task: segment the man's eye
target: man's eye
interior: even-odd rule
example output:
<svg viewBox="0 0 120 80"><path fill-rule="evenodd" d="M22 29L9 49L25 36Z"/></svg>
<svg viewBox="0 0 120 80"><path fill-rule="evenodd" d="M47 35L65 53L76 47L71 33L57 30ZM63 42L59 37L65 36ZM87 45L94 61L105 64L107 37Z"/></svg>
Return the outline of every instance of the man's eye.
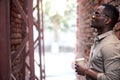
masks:
<svg viewBox="0 0 120 80"><path fill-rule="evenodd" d="M95 14L100 14L97 12L95 12Z"/></svg>

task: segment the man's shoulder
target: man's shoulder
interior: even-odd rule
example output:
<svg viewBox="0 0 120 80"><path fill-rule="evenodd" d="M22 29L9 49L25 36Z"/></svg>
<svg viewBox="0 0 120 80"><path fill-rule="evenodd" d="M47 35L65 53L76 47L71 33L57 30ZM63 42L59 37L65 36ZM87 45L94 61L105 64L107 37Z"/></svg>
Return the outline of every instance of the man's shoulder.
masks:
<svg viewBox="0 0 120 80"><path fill-rule="evenodd" d="M102 40L101 41L102 44L107 44L116 43L120 43L120 41L116 35L112 34L113 35L110 35L106 37Z"/></svg>
<svg viewBox="0 0 120 80"><path fill-rule="evenodd" d="M101 48L106 49L106 48L111 49L117 47L115 46L119 46L120 49L120 40L114 35L110 35L104 38L104 39L100 41L100 44Z"/></svg>

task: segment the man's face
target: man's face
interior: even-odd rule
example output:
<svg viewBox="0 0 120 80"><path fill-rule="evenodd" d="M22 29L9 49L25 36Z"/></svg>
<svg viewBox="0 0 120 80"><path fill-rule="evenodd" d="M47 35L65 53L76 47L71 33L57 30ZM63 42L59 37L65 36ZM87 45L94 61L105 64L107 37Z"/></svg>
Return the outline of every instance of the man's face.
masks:
<svg viewBox="0 0 120 80"><path fill-rule="evenodd" d="M105 24L105 17L106 17L104 13L103 12L105 7L103 6L99 6L95 11L95 13L94 11L91 17L90 26L94 28L99 29L103 28Z"/></svg>

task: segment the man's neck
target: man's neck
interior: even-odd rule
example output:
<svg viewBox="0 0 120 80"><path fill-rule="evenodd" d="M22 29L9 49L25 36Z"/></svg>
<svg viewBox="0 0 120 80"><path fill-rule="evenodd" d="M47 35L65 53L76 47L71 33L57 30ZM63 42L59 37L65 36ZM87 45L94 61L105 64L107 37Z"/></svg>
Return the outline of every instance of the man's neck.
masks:
<svg viewBox="0 0 120 80"><path fill-rule="evenodd" d="M107 29L109 28L105 29L99 29L98 31L98 35L105 33L112 30L113 29Z"/></svg>

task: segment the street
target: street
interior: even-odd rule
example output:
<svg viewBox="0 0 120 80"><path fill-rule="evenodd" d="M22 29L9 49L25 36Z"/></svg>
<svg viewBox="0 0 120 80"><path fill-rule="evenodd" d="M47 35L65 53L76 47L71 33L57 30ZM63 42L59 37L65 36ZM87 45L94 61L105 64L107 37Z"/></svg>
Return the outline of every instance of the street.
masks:
<svg viewBox="0 0 120 80"><path fill-rule="evenodd" d="M46 80L75 80L75 76L74 69L72 67L72 63L74 59L74 53L55 53L57 54L49 53L45 53L45 64L46 76Z"/></svg>

